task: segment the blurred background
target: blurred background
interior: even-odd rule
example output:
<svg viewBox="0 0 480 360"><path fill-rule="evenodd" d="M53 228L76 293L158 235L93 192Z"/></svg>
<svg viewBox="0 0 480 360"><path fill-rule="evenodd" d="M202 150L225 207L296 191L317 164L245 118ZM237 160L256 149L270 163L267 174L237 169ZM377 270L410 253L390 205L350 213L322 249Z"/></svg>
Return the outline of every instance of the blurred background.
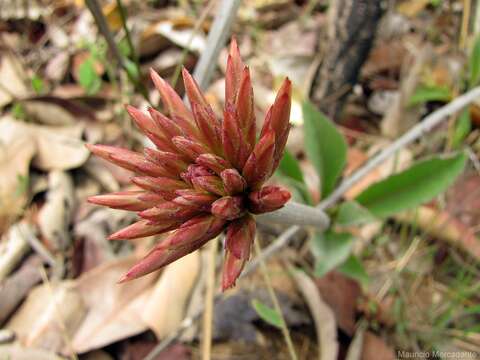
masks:
<svg viewBox="0 0 480 360"><path fill-rule="evenodd" d="M133 124L123 105L131 104L142 109L152 106L161 109L160 98L148 76L151 67L183 94L182 65L193 72L200 56L213 46L208 36L220 8L228 9L231 18L220 30L225 37L214 57L211 76L201 74L209 103L221 117L224 100L224 77L228 40L233 33L252 75L257 121L260 125L285 75L294 83L288 155L301 175L294 177L286 164L272 181L290 188L296 200L316 204L325 198L315 167L306 155L302 103L309 98L344 137L348 146L344 178L435 110L477 85L480 77L480 2L476 0L245 0L240 2L215 0L104 0L0 0L0 295L0 359L86 359L90 360L201 359L202 321L192 321L177 332L183 320L204 312L208 259L205 249L195 252L156 273L120 286L116 281L161 237L109 242L106 236L136 220L134 213L94 206L85 202L88 196L131 188L131 173L90 155L84 143L101 143L137 149L151 145ZM480 242L476 239L480 226L480 130L480 97L472 104L378 166L343 195L351 201L368 186L410 166L418 159L462 149L468 158L464 170L445 193L411 210L371 221L350 223L347 231L354 241L328 259L317 250L311 230L303 230L265 263L284 319L274 310L263 275L255 270L215 302L211 329L212 359L290 359L282 332L287 328L299 359L385 360L399 358L421 358L425 351L432 358L475 358L480 350ZM271 244L288 227L266 223L258 225L262 247ZM304 270L304 276L290 274L293 265ZM158 345L171 335L167 346ZM416 192L414 181L408 191ZM221 266L221 250L216 259Z"/></svg>

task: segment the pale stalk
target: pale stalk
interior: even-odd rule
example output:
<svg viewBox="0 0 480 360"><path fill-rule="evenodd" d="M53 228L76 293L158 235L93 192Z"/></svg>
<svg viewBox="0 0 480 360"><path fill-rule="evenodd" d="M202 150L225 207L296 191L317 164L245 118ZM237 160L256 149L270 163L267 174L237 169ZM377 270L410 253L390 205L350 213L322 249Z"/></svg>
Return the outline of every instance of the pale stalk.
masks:
<svg viewBox="0 0 480 360"><path fill-rule="evenodd" d="M203 327L202 350L202 360L210 360L211 356L212 336L213 313L213 309L215 286L215 261L217 250L218 237L216 237L209 242L207 268L207 278L205 300L205 307L203 319Z"/></svg>

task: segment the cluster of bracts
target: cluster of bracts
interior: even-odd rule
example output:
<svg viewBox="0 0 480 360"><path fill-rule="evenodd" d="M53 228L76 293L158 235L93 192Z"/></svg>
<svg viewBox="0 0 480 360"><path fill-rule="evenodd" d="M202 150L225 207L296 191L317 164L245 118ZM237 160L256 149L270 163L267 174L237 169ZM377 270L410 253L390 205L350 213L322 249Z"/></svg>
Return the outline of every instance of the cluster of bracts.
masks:
<svg viewBox="0 0 480 360"><path fill-rule="evenodd" d="M141 220L111 235L109 239L131 239L169 232L166 237L123 277L121 281L131 280L156 270L199 248L225 230L225 257L222 282L223 289L233 286L249 257L255 236L256 225L253 215L278 210L290 199L290 193L281 187L264 184L271 176L280 162L290 129L291 83L287 78L278 93L274 103L267 112L258 140L257 136L253 92L249 69L241 60L237 44L233 39L227 62L225 85L225 104L223 120L216 116L192 76L184 68L183 78L190 105L190 110L168 83L152 70L151 77L161 96L168 117L152 108L148 109L149 115L129 105L127 110L137 125L155 145L156 149L146 148L143 154L120 148L103 145L87 145L94 154L135 173L131 181L142 190L126 191L91 197L89 201L96 204L137 212Z"/></svg>

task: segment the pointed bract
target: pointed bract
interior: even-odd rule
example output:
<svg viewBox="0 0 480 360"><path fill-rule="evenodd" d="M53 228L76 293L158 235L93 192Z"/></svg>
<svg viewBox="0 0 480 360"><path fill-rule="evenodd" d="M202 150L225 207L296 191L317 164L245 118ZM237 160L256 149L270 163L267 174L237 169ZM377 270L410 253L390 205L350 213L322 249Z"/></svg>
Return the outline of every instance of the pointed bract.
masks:
<svg viewBox="0 0 480 360"><path fill-rule="evenodd" d="M111 208L132 211L141 211L160 204L165 200L157 195L156 197L143 191L121 191L103 195L92 196L88 198L88 202L99 205L106 206Z"/></svg>
<svg viewBox="0 0 480 360"><path fill-rule="evenodd" d="M273 156L275 149L275 134L273 130L270 130L261 137L247 161L242 174L251 190L256 190L270 177L274 159Z"/></svg>
<svg viewBox="0 0 480 360"><path fill-rule="evenodd" d="M140 238L144 237L163 233L174 229L178 226L178 222L174 221L170 223L157 224L153 224L147 220L140 220L127 227L116 232L112 234L107 238L110 240L123 240Z"/></svg>
<svg viewBox="0 0 480 360"><path fill-rule="evenodd" d="M249 198L249 203L248 207L251 213L257 214L274 211L282 207L290 200L291 196L290 192L282 187L276 186L265 186L258 191L250 193Z"/></svg>
<svg viewBox="0 0 480 360"><path fill-rule="evenodd" d="M284 150L288 137L291 125L289 124L291 104L291 81L287 78L283 83L277 95L274 103L268 111L264 123L261 133L261 137L272 128L275 133L275 149L273 167L272 165L271 174L275 171L283 155Z"/></svg>
<svg viewBox="0 0 480 360"><path fill-rule="evenodd" d="M131 269L127 273L121 280L122 282L134 279L152 272L178 259L199 248L212 238L219 235L224 227L225 221L208 215L195 218L188 221L171 234L158 245L143 259Z"/></svg>
<svg viewBox="0 0 480 360"><path fill-rule="evenodd" d="M160 93L162 101L170 116L177 116L182 118L193 123L193 117L191 113L183 102L183 101L180 97L170 85L164 80L152 69L150 69L150 74L153 82L155 86Z"/></svg>
<svg viewBox="0 0 480 360"><path fill-rule="evenodd" d="M226 103L231 102L233 105L236 101L240 85L240 78L243 70L245 66L241 58L239 50L238 45L235 39L232 39L230 46L229 54L227 60L227 64L225 78L225 95Z"/></svg>

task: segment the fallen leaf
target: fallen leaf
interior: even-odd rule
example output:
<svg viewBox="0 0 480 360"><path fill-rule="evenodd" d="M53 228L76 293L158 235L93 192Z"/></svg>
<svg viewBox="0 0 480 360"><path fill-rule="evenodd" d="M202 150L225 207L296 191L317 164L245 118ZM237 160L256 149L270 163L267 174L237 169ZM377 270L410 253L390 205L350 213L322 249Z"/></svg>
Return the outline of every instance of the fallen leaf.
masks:
<svg viewBox="0 0 480 360"><path fill-rule="evenodd" d="M22 222L11 226L9 232L5 234L0 243L0 281L4 279L18 264L30 249L30 246L26 238L27 236L32 235L34 231L31 225L24 222Z"/></svg>
<svg viewBox="0 0 480 360"><path fill-rule="evenodd" d="M57 352L64 348L70 349L72 337L86 313L86 307L79 293L73 286L73 281L63 281L58 283L47 283L37 286L32 290L24 303L7 324L6 328L13 330L19 339L22 345L29 347L37 347Z"/></svg>
<svg viewBox="0 0 480 360"><path fill-rule="evenodd" d="M121 285L117 283L120 277L139 260L134 257L129 257L112 261L95 268L79 277L74 286L75 290L79 292L81 298L87 308L87 314L72 339L72 347L75 352L82 353L99 348L128 337L136 335L148 329L147 324L141 319L141 314L144 310L153 283L158 276L158 272Z"/></svg>
<svg viewBox="0 0 480 360"><path fill-rule="evenodd" d="M315 281L321 295L324 300L332 309L335 315L337 323L342 330L349 335L352 335L355 329L356 317L356 312L357 302L361 295L361 289L357 282L347 277L336 271L332 271L321 278L317 278Z"/></svg>
<svg viewBox="0 0 480 360"><path fill-rule="evenodd" d="M396 220L404 222L415 223L418 228L433 236L437 239L442 240L458 248L474 257L478 261L480 261L480 241L476 236L473 230L446 211L439 210L428 206L420 206L415 211L403 213L394 216Z"/></svg>
<svg viewBox="0 0 480 360"><path fill-rule="evenodd" d="M319 352L318 357L319 360L336 360L339 352L339 344L337 338L337 332L336 317L333 311L323 300L313 280L302 271L294 270L292 273L298 287L303 295L313 317L316 328Z"/></svg>
<svg viewBox="0 0 480 360"><path fill-rule="evenodd" d="M367 331L364 335L363 350L361 360L392 360L396 359L394 351L379 337L375 335L371 332Z"/></svg>
<svg viewBox="0 0 480 360"><path fill-rule="evenodd" d="M95 115L89 108L80 105L71 100L67 99L50 96L38 96L22 101L22 105L30 120L37 123L46 125L59 126L71 125L78 124L81 119L95 119Z"/></svg>
<svg viewBox="0 0 480 360"><path fill-rule="evenodd" d="M172 43L182 48L187 48L191 51L198 53L202 53L206 46L206 39L201 31L194 32L194 28L177 28L173 22L169 21L160 21L150 26L144 30L140 37L139 52L141 56L151 55L168 46L168 44Z"/></svg>
<svg viewBox="0 0 480 360"><path fill-rule="evenodd" d="M41 281L39 269L42 263L41 259L37 255L33 255L24 261L21 267L5 280L0 283L0 299L3 299L0 303L0 327L10 315L17 307L21 303L32 287Z"/></svg>
<svg viewBox="0 0 480 360"><path fill-rule="evenodd" d="M2 52L0 59L0 78L2 81L3 86L0 87L0 107L2 107L9 103L14 99L22 98L28 95L28 90L24 82L26 75L25 71L19 60L14 56L6 52Z"/></svg>
<svg viewBox="0 0 480 360"><path fill-rule="evenodd" d="M40 360L64 360L64 358L58 356L53 352L48 351L41 349L30 347L24 347L20 345L16 344L8 344L6 345L0 345L0 354L2 355L1 359L24 360L33 360L31 359Z"/></svg>
<svg viewBox="0 0 480 360"><path fill-rule="evenodd" d="M110 29L111 29L115 31L119 30L122 26L123 23L121 14L116 2L112 1L102 6L102 11L106 19Z"/></svg>
<svg viewBox="0 0 480 360"><path fill-rule="evenodd" d="M161 276L152 291L145 305L141 316L144 322L155 332L156 336L160 339L166 336L175 330L180 324L184 317L188 299L200 271L200 256L199 252L194 252L167 266L163 271Z"/></svg>
<svg viewBox="0 0 480 360"><path fill-rule="evenodd" d="M0 122L0 172L2 175L0 178L0 216L5 228L8 224L9 220L19 214L27 199L27 191L22 185L22 181L27 181L28 177L30 163L37 150L36 144L32 141L32 137L25 129L22 125L18 126L16 121L3 118Z"/></svg>
<svg viewBox="0 0 480 360"><path fill-rule="evenodd" d="M408 17L414 17L420 13L423 10L430 4L431 0L406 0L408 1L404 1L398 5L396 10L401 14L402 14Z"/></svg>
<svg viewBox="0 0 480 360"><path fill-rule="evenodd" d="M50 171L48 178L49 182L47 196L45 205L41 208L37 218L41 233L52 248L57 251L66 249L71 245L70 226L75 206L75 201L72 177L68 173L61 171Z"/></svg>

